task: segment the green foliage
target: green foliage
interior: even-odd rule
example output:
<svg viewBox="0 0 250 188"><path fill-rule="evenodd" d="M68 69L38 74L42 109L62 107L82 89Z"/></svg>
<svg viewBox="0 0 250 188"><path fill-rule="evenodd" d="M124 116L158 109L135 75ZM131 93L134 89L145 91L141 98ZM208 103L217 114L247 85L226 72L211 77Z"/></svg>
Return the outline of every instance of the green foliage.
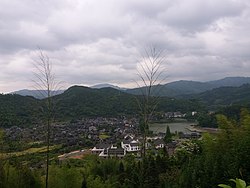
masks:
<svg viewBox="0 0 250 188"><path fill-rule="evenodd" d="M214 114L210 114L203 112L204 113L200 113L196 116L198 116L197 119L197 120L199 124L199 126L204 127L216 127L218 126L216 118L216 115Z"/></svg>
<svg viewBox="0 0 250 188"><path fill-rule="evenodd" d="M39 114L39 110L38 105L40 102L36 99L32 97L25 97L18 95L13 94L5 95L0 94L0 127L21 126L29 126L32 122L36 122L37 120L36 115Z"/></svg>
<svg viewBox="0 0 250 188"><path fill-rule="evenodd" d="M34 172L24 165L18 164L15 166L12 165L8 163L6 163L3 168L3 178L2 176L0 186L2 182L2 188L38 188L42 187L41 184L40 176L35 172Z"/></svg>
<svg viewBox="0 0 250 188"><path fill-rule="evenodd" d="M230 181L234 182L236 187L237 188L250 188L250 184L249 186L246 186L246 182L244 180L236 178L237 179L230 179ZM223 184L219 184L218 186L220 187L227 188L233 188L231 186Z"/></svg>
<svg viewBox="0 0 250 188"><path fill-rule="evenodd" d="M62 166L51 165L49 169L49 187L58 188L74 188L81 187L82 183L82 179L83 177L81 173L79 168L72 168L64 165Z"/></svg>
<svg viewBox="0 0 250 188"><path fill-rule="evenodd" d="M221 129L220 133L215 136L204 135L201 144L201 152L196 155L191 157L182 167L183 171L180 180L180 184L185 187L187 184L186 182L192 183L192 187L198 186L201 187L209 187L218 185L221 181L225 181L231 177L242 176L245 180L250 181L250 137L250 127L249 120L250 116L249 113L244 110L242 112L241 122L227 119L224 115L218 116L218 124Z"/></svg>

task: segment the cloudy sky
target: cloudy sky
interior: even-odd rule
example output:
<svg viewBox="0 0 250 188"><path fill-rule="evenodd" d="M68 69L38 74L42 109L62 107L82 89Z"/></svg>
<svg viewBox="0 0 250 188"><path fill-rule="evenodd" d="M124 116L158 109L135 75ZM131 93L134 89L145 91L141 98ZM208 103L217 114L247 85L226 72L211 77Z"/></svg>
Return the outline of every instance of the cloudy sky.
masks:
<svg viewBox="0 0 250 188"><path fill-rule="evenodd" d="M40 48L49 56L58 80L64 81L65 87L76 84L86 85L88 86L101 83L109 83L123 87L135 87L133 80L137 79L136 72L138 60L146 47L153 46L164 51L166 58L164 66L166 67L167 82L181 79L203 81L219 79L228 76L250 76L250 5L249 0L140 0L28 0L0 0L0 93L8 92L26 88L32 89L33 83L34 62L38 58L36 49Z"/></svg>

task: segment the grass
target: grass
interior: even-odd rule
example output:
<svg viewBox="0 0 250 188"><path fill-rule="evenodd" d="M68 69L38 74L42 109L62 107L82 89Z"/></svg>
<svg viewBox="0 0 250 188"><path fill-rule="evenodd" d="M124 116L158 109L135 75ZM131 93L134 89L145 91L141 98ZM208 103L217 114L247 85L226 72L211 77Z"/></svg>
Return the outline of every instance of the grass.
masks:
<svg viewBox="0 0 250 188"><path fill-rule="evenodd" d="M34 148L30 148L23 151L15 152L5 153L1 153L1 157L6 158L7 158L14 156L18 156L16 157L29 154L40 153L46 152L47 148L47 146L43 146L43 147ZM50 151L58 148L62 146L59 145L53 145L55 146L50 146Z"/></svg>
<svg viewBox="0 0 250 188"><path fill-rule="evenodd" d="M109 135L105 134L100 134L99 137L101 139L106 139L110 137Z"/></svg>

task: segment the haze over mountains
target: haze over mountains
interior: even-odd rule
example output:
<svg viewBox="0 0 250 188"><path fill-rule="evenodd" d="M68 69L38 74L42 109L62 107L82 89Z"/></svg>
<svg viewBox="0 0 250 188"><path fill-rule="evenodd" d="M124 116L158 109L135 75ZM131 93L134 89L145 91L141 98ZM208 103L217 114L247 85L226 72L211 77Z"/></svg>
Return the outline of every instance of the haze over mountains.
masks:
<svg viewBox="0 0 250 188"><path fill-rule="evenodd" d="M171 97L178 97L186 95L195 94L201 93L207 91L217 88L224 87L238 87L248 83L250 84L250 77L228 77L218 80L210 81L206 82L192 81L183 80L171 82L161 86L154 86L156 91L157 91L157 95ZM108 87L126 92L130 94L140 95L142 89L140 88L129 89L121 88L120 87L109 84L99 84L91 87L92 88L98 89L103 88L108 88ZM41 94L42 91L32 90L28 90L24 89L26 90L21 90L13 92L12 93L18 94L24 96L32 96L39 99L44 98ZM54 95L62 94L65 91L61 90L55 92ZM160 87L161 88L156 88L156 87Z"/></svg>
<svg viewBox="0 0 250 188"><path fill-rule="evenodd" d="M11 92L11 94L17 94L23 96L32 96L38 99L41 99L46 98L46 91L44 90L34 90L24 89L22 90ZM52 96L58 95L64 92L64 90L56 90L58 91L53 91L52 94Z"/></svg>

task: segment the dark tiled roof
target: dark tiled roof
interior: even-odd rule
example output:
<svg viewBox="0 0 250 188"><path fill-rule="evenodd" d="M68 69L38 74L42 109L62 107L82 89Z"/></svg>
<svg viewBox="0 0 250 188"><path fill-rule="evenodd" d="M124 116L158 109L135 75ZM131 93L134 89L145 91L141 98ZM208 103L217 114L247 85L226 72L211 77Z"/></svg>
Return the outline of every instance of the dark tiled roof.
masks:
<svg viewBox="0 0 250 188"><path fill-rule="evenodd" d="M164 140L162 139L157 139L153 141L155 145L165 144Z"/></svg>
<svg viewBox="0 0 250 188"><path fill-rule="evenodd" d="M139 146L139 144L137 143L130 143L131 146Z"/></svg>
<svg viewBox="0 0 250 188"><path fill-rule="evenodd" d="M111 147L111 144L104 143L100 143L95 146L97 149L105 149Z"/></svg>
<svg viewBox="0 0 250 188"><path fill-rule="evenodd" d="M131 140L123 140L123 142L122 140L123 144L130 144Z"/></svg>
<svg viewBox="0 0 250 188"><path fill-rule="evenodd" d="M108 149L108 155L124 155L124 149L122 148L112 148Z"/></svg>

